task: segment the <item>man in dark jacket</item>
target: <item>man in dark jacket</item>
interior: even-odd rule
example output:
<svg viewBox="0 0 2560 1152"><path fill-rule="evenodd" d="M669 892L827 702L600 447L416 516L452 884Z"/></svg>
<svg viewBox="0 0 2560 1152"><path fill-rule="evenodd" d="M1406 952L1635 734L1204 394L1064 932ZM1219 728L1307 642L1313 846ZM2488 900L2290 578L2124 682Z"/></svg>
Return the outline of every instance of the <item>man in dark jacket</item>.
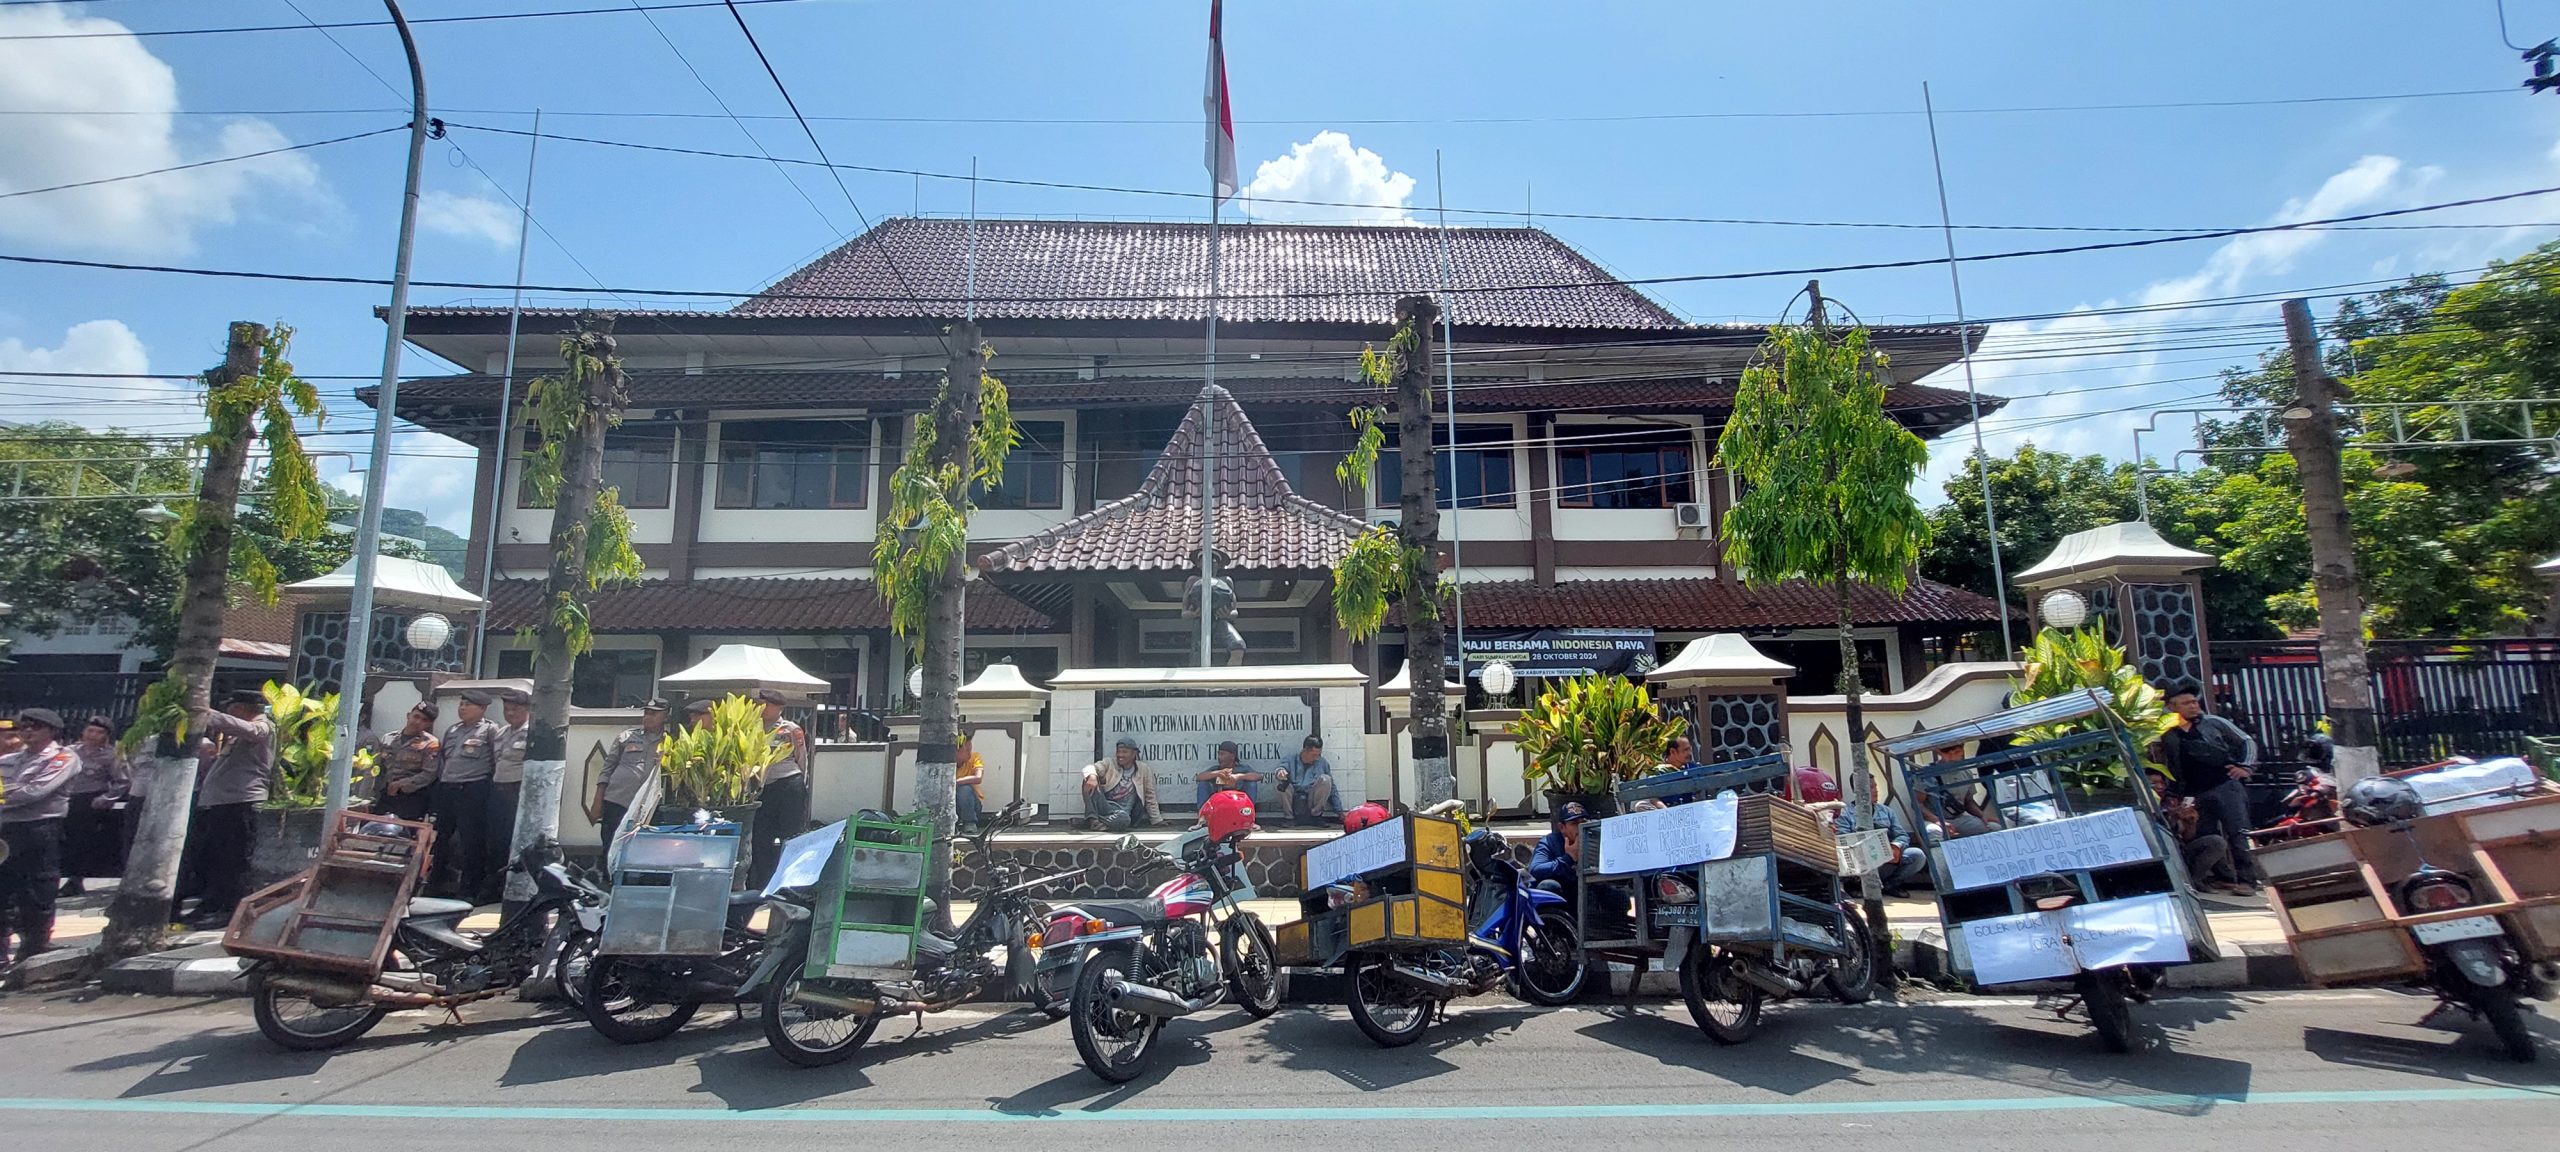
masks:
<svg viewBox="0 0 2560 1152"><path fill-rule="evenodd" d="M1567 801L1557 809L1553 828L1535 846L1529 870L1532 881L1541 889L1561 895L1570 903L1578 899L1578 864L1582 850L1581 830L1589 814L1581 803ZM1628 914L1629 902L1625 894L1615 887L1603 887L1596 893L1598 906L1592 910L1595 916L1605 915L1623 918Z"/></svg>
<svg viewBox="0 0 2560 1152"><path fill-rule="evenodd" d="M2232 865L2239 881L2255 890L2262 882L2249 847L2248 800L2244 783L2251 775L2259 751L2253 738L2230 721L2204 712L2196 685L2182 682L2171 690L2168 702L2179 722L2159 740L2162 761L2171 771L2174 790L2193 802L2197 815L2196 835L2221 835L2229 846Z"/></svg>

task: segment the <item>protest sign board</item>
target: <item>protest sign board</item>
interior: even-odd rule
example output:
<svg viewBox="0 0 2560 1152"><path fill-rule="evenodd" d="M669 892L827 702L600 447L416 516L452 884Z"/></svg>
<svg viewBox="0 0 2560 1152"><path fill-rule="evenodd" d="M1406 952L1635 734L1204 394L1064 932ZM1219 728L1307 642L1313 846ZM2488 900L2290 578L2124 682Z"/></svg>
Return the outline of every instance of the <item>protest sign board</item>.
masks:
<svg viewBox="0 0 2560 1152"><path fill-rule="evenodd" d="M1606 818L1600 824L1600 874L1621 875L1659 870L1723 858L1732 854L1738 834L1738 797L1729 792L1704 801Z"/></svg>
<svg viewBox="0 0 2560 1152"><path fill-rule="evenodd" d="M2144 813L2124 807L2082 816L1950 839L1939 847L1954 891L1962 891L2002 884L2024 876L2148 861L2156 857L2142 826Z"/></svg>

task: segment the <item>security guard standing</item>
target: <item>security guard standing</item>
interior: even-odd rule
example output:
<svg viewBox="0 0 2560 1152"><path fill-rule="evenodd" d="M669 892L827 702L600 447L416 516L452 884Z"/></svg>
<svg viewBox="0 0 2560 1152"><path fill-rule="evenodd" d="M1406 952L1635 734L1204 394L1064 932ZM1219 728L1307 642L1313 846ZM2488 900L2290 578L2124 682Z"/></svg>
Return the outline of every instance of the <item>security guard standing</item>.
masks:
<svg viewBox="0 0 2560 1152"><path fill-rule="evenodd" d="M487 691L466 690L457 709L458 720L443 735L438 779L434 787L432 808L438 831L434 865L444 890L469 898L479 893L485 881L486 842L489 830L489 806L501 729L486 713L492 698Z"/></svg>
<svg viewBox="0 0 2560 1152"><path fill-rule="evenodd" d="M664 698L653 698L642 704L642 724L622 730L605 749L605 764L586 809L589 816L598 825L602 839L610 846L632 801L659 765L659 750L670 706Z"/></svg>
<svg viewBox="0 0 2560 1152"><path fill-rule="evenodd" d="M778 690L762 689L756 694L773 743L787 750L785 757L766 769L755 822L750 875L751 885L760 889L778 866L783 844L807 831L810 805L807 775L810 754L809 739L799 724L783 717L785 698Z"/></svg>
<svg viewBox="0 0 2560 1152"><path fill-rule="evenodd" d="M422 820L428 817L432 800L430 790L438 778L441 744L432 729L439 715L439 708L432 701L419 703L409 711L402 729L378 738L375 750L376 792L375 805L378 812L403 819Z"/></svg>
<svg viewBox="0 0 2560 1152"><path fill-rule="evenodd" d="M490 902L500 898L510 854L521 795L525 754L530 731L529 695L512 689L501 692L503 723L496 752L483 865L487 888L480 894Z"/></svg>

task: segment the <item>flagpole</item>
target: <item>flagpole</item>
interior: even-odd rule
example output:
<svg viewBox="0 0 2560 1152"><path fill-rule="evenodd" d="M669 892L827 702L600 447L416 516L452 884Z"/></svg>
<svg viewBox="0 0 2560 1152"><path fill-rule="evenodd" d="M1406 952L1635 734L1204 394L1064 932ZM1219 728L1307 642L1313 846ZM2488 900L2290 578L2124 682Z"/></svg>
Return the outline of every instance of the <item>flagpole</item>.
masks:
<svg viewBox="0 0 2560 1152"><path fill-rule="evenodd" d="M1210 53L1207 80L1208 145L1206 154L1211 196L1211 218L1208 236L1209 290L1205 327L1204 386L1199 398L1201 422L1201 535L1198 565L1198 663L1205 668L1214 664L1215 601L1213 595L1217 472L1216 347L1219 302L1221 295L1221 214L1228 165L1222 162L1232 146L1228 124L1220 3L1212 0L1210 24Z"/></svg>
<svg viewBox="0 0 2560 1152"><path fill-rule="evenodd" d="M1445 207L1445 179L1439 150L1435 149L1435 185L1437 189L1441 287L1441 312L1444 383L1447 399L1448 452L1452 461L1450 492L1451 512L1447 520L1454 574L1452 597L1458 667L1459 715L1462 722L1465 716L1466 676L1463 540L1463 502L1457 494L1457 458L1459 433L1454 373L1454 342L1450 295L1453 274ZM1462 740L1466 733L1462 723L1460 734Z"/></svg>
<svg viewBox="0 0 2560 1152"><path fill-rule="evenodd" d="M2014 659L2014 646L2011 633L2008 590L1999 535L1997 511L1988 469L1978 392L1975 385L1972 350L1967 344L1966 322L1959 267L1956 254L1929 83L1923 81L1924 113L1927 123L1947 258L1957 323L1957 346L1964 370L1969 422L1973 431L1975 469L1983 491L1989 556L1995 587L1995 598L2002 610L2000 622L2004 661ZM2135 460L2136 474L2140 475L2141 461Z"/></svg>

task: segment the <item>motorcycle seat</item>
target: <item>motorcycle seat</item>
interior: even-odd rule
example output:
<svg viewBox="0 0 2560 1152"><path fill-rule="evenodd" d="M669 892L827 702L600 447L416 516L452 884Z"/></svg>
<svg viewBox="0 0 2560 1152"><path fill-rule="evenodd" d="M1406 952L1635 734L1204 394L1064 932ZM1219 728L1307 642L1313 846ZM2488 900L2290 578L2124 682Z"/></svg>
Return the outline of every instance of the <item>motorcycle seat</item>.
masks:
<svg viewBox="0 0 2560 1152"><path fill-rule="evenodd" d="M941 958L950 956L956 948L953 942L929 932L918 933L918 951L921 956Z"/></svg>
<svg viewBox="0 0 2560 1152"><path fill-rule="evenodd" d="M475 907L470 901L426 897L413 897L408 904L406 915L411 918L424 918L466 914Z"/></svg>
<svg viewBox="0 0 2560 1152"><path fill-rule="evenodd" d="M1091 917L1100 920L1114 927L1153 926L1165 922L1163 904L1153 900L1134 901L1084 901L1075 905Z"/></svg>

